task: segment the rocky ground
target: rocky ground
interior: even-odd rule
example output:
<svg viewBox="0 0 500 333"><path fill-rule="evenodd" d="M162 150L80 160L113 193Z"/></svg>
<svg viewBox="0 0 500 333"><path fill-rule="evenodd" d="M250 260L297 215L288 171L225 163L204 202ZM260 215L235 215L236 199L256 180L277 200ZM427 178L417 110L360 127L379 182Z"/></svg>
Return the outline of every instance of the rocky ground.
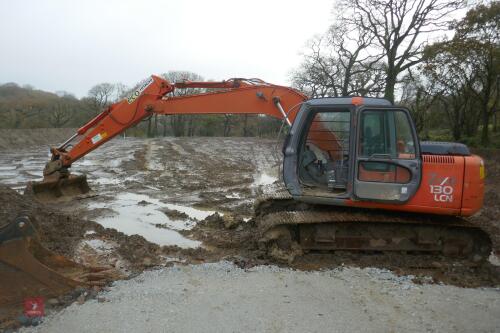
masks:
<svg viewBox="0 0 500 333"><path fill-rule="evenodd" d="M221 261L216 263L174 267L146 272L131 280L116 282L109 292L102 292L98 299L89 301L81 305L76 303L58 313L51 314L42 325L33 329L23 329L22 332L240 332L495 332L500 326L500 291L496 289L468 289L442 285L414 284L408 276L398 277L389 271L375 268L341 268L319 271L299 271L273 266L257 266L250 269L242 269L229 262Z"/></svg>
<svg viewBox="0 0 500 333"><path fill-rule="evenodd" d="M253 289L249 288L240 295L243 303L253 308L257 304L278 302L270 291L284 277L300 276L305 282L294 285L295 294L320 292L322 288L333 294L342 294L345 271L355 276L367 274L377 282L372 285L363 278L354 280L348 287L363 291L362 302L367 304L379 301L387 305L387 315L406 314L392 323L394 330L448 330L461 326L432 294L443 295L448 293L457 299L476 295L475 301L462 307L463 312L481 320L483 326L477 326L478 330L488 331L499 323L480 313L498 312L500 276L498 267L489 263L479 266L437 257L418 257L369 255L310 253L291 262L283 262L269 257L256 246L252 215L254 200L264 186L277 180L279 173L275 141L250 138L171 138L151 139L119 138L101 147L73 165L73 172L87 174L92 191L91 195L73 200L42 205L7 188L22 192L27 181L39 178L47 157L47 149L34 146L19 150L3 149L0 159L0 184L7 186L0 189L0 197L5 204L0 209L2 219L13 219L18 211L28 212L38 229L44 246L83 265L110 266L130 281L117 282L110 292L101 291L104 298L117 301L105 302L89 301L83 305L75 305L59 313L66 303L58 302L48 308L54 315L41 327L42 331L68 331L80 322L72 319L78 313L84 321L87 313L112 311L113 306L126 315L128 301L135 295L131 289L127 295L127 286L140 284L154 277L150 284L144 284L144 295L150 295L162 285L176 295L165 311L175 311L175 316L166 316L172 331L195 330L186 320L194 312L200 316L242 316L248 308L234 309L236 300L232 295L244 283L263 283L263 294L252 295ZM487 159L488 180L485 210L474 219L490 232L496 252L500 249L498 184L500 180L495 152L481 151ZM255 321L256 312L249 312L248 330L290 331L293 324L280 317L282 309L272 313L270 304L268 320ZM206 306L207 312L201 314L194 298L179 302L181 296L203 294L207 302L214 297L213 293L224 284L229 286L220 298L220 309ZM328 305L329 311L311 317L311 332L337 322L339 331L348 326ZM150 302L145 300L137 318L148 319L153 330L163 320L154 308L161 300L153 297ZM359 325L384 325L377 317L379 310L357 305L351 311L368 320ZM405 321L408 309L432 303L429 309L418 313L420 320ZM178 289L169 286L177 278L175 286L185 284L187 276L175 276L176 272L183 272L202 282ZM408 290L397 287L401 279L413 290L425 291L404 302ZM438 324L424 319L433 308L444 321ZM223 284L213 284L214 280L227 268ZM443 283L462 287L489 288L485 289L463 289L439 286ZM295 319L302 303L287 312ZM379 293L380 282L394 293ZM308 299L307 304L318 307L328 300L319 299L317 304ZM116 326L116 330L135 329L134 323L130 326ZM181 314L174 304L179 304L189 313ZM320 282L314 280L318 276L330 279ZM342 297L331 304L340 307ZM153 270L137 277L143 270ZM220 262L208 266L207 262ZM277 326L271 324L274 317Z"/></svg>

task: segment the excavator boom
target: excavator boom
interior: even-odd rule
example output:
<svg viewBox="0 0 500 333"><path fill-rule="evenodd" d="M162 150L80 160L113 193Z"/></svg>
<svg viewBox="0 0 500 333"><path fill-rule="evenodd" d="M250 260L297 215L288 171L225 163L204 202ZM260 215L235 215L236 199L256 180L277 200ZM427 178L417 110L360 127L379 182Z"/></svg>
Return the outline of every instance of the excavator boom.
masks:
<svg viewBox="0 0 500 333"><path fill-rule="evenodd" d="M57 148L51 148L52 156L44 171L44 182L38 185L36 193L41 193L40 187L44 186L50 190L56 189L62 193L59 187L53 185L68 176L67 168L74 162L144 119L155 114L169 115L180 114L262 114L281 119L286 119L290 125L295 118L300 104L307 99L305 95L291 88L269 84L257 79L235 79L219 82L196 82L186 81L173 84L157 76L152 76L140 84L128 98L112 105L79 129L73 136ZM172 97L167 95L177 89L186 88L203 88L212 90L202 94ZM83 190L87 189L79 183L73 179L72 184L76 184ZM71 143L71 149L67 149Z"/></svg>

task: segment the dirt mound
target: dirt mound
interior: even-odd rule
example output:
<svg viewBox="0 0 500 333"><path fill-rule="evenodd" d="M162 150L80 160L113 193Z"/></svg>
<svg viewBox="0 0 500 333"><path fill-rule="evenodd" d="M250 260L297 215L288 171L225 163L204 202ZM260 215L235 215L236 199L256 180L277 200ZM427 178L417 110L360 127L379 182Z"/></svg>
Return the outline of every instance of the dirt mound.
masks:
<svg viewBox="0 0 500 333"><path fill-rule="evenodd" d="M5 186L0 186L0 201L2 204L0 207L0 221L10 222L20 215L27 215L33 223L39 235L41 243L49 249L59 254L72 257L74 246L83 238L86 231L93 227L93 223L86 221L73 218L70 216L58 213L50 207L36 202L28 198Z"/></svg>
<svg viewBox="0 0 500 333"><path fill-rule="evenodd" d="M36 202L30 196L24 196L5 186L0 185L0 202L4 203L0 207L0 221L10 222L20 215L25 215L29 217L36 229L42 245L56 253L67 257L78 262L81 261L76 251L83 240L97 239L103 241L109 241L116 245L116 253L127 262L127 269L131 272L139 272L148 267L160 264L162 260L161 255L176 249L163 248L146 240L142 237L137 235L128 236L114 229L108 229L95 222L82 219L75 215L61 213L54 207ZM100 262L95 264L107 265L107 262Z"/></svg>
<svg viewBox="0 0 500 333"><path fill-rule="evenodd" d="M35 147L54 145L58 144L63 142L76 132L76 129L70 128L41 128L37 129L0 129L0 150L7 150L31 147Z"/></svg>

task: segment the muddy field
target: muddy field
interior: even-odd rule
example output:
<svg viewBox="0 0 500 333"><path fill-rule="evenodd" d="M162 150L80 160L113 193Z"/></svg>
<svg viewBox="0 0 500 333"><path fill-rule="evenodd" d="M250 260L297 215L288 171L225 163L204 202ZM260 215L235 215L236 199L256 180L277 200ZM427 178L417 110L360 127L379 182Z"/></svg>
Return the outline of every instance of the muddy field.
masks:
<svg viewBox="0 0 500 333"><path fill-rule="evenodd" d="M45 246L82 264L111 266L126 277L132 277L146 269L181 264L194 264L227 260L244 269L260 265L272 264L307 271L334 269L341 267L375 267L389 270L398 275L411 275L414 283L443 283L468 287L500 286L500 276L495 256L490 257L493 263L472 266L463 262L446 260L437 256L413 256L368 254L322 253L309 253L292 261L280 260L270 257L257 246L253 216L253 204L263 187L279 180L279 148L275 141L250 138L168 138L150 139L120 138L112 141L73 165L72 172L87 174L92 191L87 197L45 205L35 203L28 197L20 197L28 181L40 179L43 167L48 158L47 147L27 146L19 150L1 149L0 162L0 184L5 185L0 192L1 200L9 203L0 209L2 219L12 219L18 211L27 212L34 220ZM500 205L498 186L500 182L499 155L496 151L481 151L487 162L487 190L485 208L474 220L490 233L497 253L500 249L499 215Z"/></svg>
<svg viewBox="0 0 500 333"><path fill-rule="evenodd" d="M126 272L138 272L146 267L181 260L192 262L208 260L222 256L220 250L191 237L189 231L199 222L210 216L212 221L230 215L239 223L251 218L253 213L253 202L261 186L276 181L278 173L272 153L275 142L271 141L248 139L209 139L203 138L181 139L145 140L131 139L118 139L74 164L73 172L87 174L92 193L86 197L48 205L50 210L64 213L69 216L67 226L52 227L53 222L36 215L42 208L37 204L30 205L31 199L24 200L18 209L10 208L10 212L31 209L44 237L46 246L79 262L93 264L112 264ZM33 148L20 151L10 150L3 151L0 172L0 182L22 194L27 181L39 179L48 155L45 148ZM4 192L5 201L18 202L22 200L10 200Z"/></svg>

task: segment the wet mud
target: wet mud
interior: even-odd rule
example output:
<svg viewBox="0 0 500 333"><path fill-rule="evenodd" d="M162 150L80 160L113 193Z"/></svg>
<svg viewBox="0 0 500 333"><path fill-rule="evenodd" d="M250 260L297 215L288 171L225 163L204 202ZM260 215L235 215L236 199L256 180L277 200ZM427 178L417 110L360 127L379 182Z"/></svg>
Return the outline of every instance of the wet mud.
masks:
<svg viewBox="0 0 500 333"><path fill-rule="evenodd" d="M0 176L2 202L9 202L1 208L2 218L13 219L22 211L28 211L37 226L43 245L80 263L92 265L101 264L111 265L130 277L146 269L178 263L194 263L229 260L244 268L271 263L303 270L317 270L342 266L377 267L390 269L396 273L414 275L416 281L432 282L474 287L500 285L498 266L489 263L474 265L437 256L397 255L383 255L371 253L306 253L291 260L282 260L272 256L258 244L253 209L254 202L263 186L278 180L279 164L275 141L250 138L171 138L151 139L119 138L105 145L74 164L72 172L87 174L94 195L51 205L42 205L8 188L21 192L27 181L39 178L47 156L34 150L18 151L6 151L2 156ZM498 187L500 183L497 152L478 152L486 158L487 186L485 209L473 219L491 234L497 254L500 248Z"/></svg>

